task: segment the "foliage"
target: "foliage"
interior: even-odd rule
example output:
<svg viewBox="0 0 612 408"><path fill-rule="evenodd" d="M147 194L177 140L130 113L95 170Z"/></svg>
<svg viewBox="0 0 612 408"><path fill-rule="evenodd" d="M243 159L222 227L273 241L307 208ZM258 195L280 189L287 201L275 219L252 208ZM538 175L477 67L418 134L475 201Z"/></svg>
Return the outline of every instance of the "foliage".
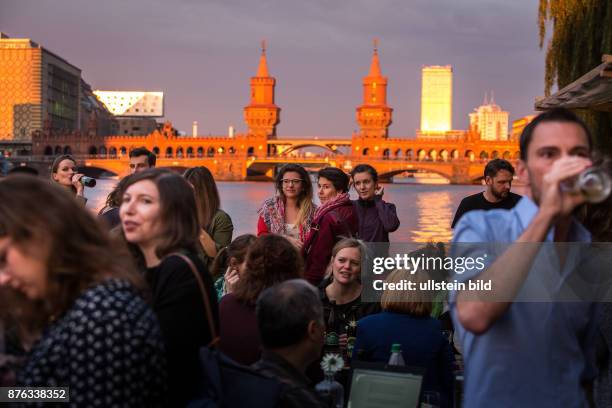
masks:
<svg viewBox="0 0 612 408"><path fill-rule="evenodd" d="M559 90L574 81L600 64L603 54L612 54L612 0L540 0L538 18L540 47L543 47L547 29L551 29L551 37L547 45L546 56L545 81L545 95L548 96L553 86L557 83ZM612 151L612 113L606 113L591 111L579 112L593 131L598 147L608 151Z"/></svg>

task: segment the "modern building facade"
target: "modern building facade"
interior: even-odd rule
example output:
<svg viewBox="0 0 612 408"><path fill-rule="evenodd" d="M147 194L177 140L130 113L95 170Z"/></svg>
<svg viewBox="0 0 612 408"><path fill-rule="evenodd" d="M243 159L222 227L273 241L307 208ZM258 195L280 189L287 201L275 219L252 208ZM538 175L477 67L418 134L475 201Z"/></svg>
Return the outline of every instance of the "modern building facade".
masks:
<svg viewBox="0 0 612 408"><path fill-rule="evenodd" d="M508 129L509 113L496 104L492 96L490 103L485 95L484 103L469 114L470 127L476 130L480 135L480 140L508 140Z"/></svg>
<svg viewBox="0 0 612 408"><path fill-rule="evenodd" d="M422 67L421 117L420 133L423 135L429 134L434 135L439 134L443 135L444 133L452 130L452 102L453 94L452 65L442 66L435 65Z"/></svg>
<svg viewBox="0 0 612 408"><path fill-rule="evenodd" d="M31 141L32 133L43 129L66 132L80 130L81 90L81 70L75 66L31 40L11 38L0 32L0 140L6 141L25 142Z"/></svg>
<svg viewBox="0 0 612 408"><path fill-rule="evenodd" d="M511 140L519 140L520 136L524 129L537 115L527 115L523 117L513 121L512 124L511 136Z"/></svg>

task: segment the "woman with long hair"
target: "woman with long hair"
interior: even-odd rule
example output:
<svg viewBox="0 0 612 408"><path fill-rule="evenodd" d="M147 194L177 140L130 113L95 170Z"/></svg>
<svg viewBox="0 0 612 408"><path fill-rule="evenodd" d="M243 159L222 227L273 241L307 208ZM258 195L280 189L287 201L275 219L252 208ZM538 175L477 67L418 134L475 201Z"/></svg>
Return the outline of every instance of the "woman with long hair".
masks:
<svg viewBox="0 0 612 408"><path fill-rule="evenodd" d="M31 387L69 387L70 403L76 406L160 406L164 399L166 384L166 370L161 333L155 315L140 295L144 285L131 263L127 251L115 248L107 234L87 211L58 186L32 177L17 175L0 181L0 285L1 295L0 319L17 325L22 343L28 351L26 363L17 375L17 385Z"/></svg>
<svg viewBox="0 0 612 408"><path fill-rule="evenodd" d="M69 191L84 205L86 204L87 200L84 195L84 187L80 180L84 174L78 173L76 160L70 155L66 154L58 156L54 159L51 170L51 179Z"/></svg>
<svg viewBox="0 0 612 408"><path fill-rule="evenodd" d="M305 261L305 277L308 281L316 286L320 283L324 276L330 259L333 246L342 238L348 238L356 236L359 228L357 215L349 197L349 176L338 168L328 167L318 171L318 194L321 204L314 213L312 228L305 241L302 251Z"/></svg>
<svg viewBox="0 0 612 408"><path fill-rule="evenodd" d="M130 176L124 187L120 209L120 215L124 237L135 255L152 293L152 307L158 318L165 344L168 367L169 406L184 406L197 392L199 367L198 362L199 349L208 345L214 340L218 318L216 297L211 279L206 267L197 255L198 240L200 229L197 223L197 209L193 190L183 177L164 169L151 169Z"/></svg>
<svg viewBox="0 0 612 408"><path fill-rule="evenodd" d="M230 216L220 208L220 196L215 181L211 172L205 167L201 166L187 169L183 176L193 187L195 194L198 212L198 217L201 229L199 239L203 249L207 265L211 267L214 259L219 251L231 242L234 228Z"/></svg>
<svg viewBox="0 0 612 408"><path fill-rule="evenodd" d="M98 211L98 217L109 230L111 230L120 225L121 221L119 215L119 208L121 201L122 192L129 176L127 176L119 180L119 181L108 195L104 206Z"/></svg>
<svg viewBox="0 0 612 408"><path fill-rule="evenodd" d="M250 245L244 263L240 266L239 278L233 291L222 298L220 304L220 317L221 325L219 346L222 351L239 363L247 365L253 364L260 358L261 350L255 308L257 297L265 289L286 280L300 278L304 275L301 256L294 246L285 237L275 234L267 234L258 238Z"/></svg>
<svg viewBox="0 0 612 408"><path fill-rule="evenodd" d="M283 235L295 246L301 249L304 242L310 231L313 218L316 207L312 201L312 184L308 173L302 166L295 164L286 164L279 171L275 180L276 193L274 197L265 200L258 212L259 216L257 230L257 236L267 233L273 233Z"/></svg>

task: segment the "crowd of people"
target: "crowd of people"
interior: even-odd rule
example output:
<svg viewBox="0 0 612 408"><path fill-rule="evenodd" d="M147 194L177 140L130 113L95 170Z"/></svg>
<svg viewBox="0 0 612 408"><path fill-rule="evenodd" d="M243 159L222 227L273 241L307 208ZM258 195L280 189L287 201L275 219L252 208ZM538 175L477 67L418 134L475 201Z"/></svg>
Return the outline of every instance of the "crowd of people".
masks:
<svg viewBox="0 0 612 408"><path fill-rule="evenodd" d="M189 168L183 175L156 167L155 155L144 147L130 151L128 175L119 181L96 217L85 208L82 178L75 159L68 155L59 156L51 167L51 181L17 171L0 181L0 386L68 386L73 406L179 407L203 397L201 349L215 350L256 375L282 384L278 407L325 407L328 403L311 385L323 378L319 365L324 352L339 352L346 366L337 379L349 388L349 367L356 361L387 363L393 346L400 343L404 364L423 368L422 393L435 394L440 407L454 407L456 362L460 352L465 363L464 406L579 406L611 399L609 354L599 359L601 374L597 375L596 344L608 351L612 344L611 313L602 313L597 303L535 303L511 301L525 288L539 247L512 246L478 274L462 274L461 280L487 279L499 284L506 301L476 300L470 291L441 292L384 290L380 302L366 302L363 297L362 271L368 251L366 243L389 243L389 237L400 225L395 205L386 201L374 167L359 163L349 174L331 166L318 171L316 187L304 167L288 163L276 173L274 195L262 203L253 233L234 237L231 215L224 211L213 175L206 167ZM529 188L525 198L510 192L515 168L501 158L490 161L484 171L485 192L463 199L453 221L455 243L505 242L510 243L567 242L610 241L612 201L584 206L584 197L562 189L560 184L593 165L590 133L581 120L566 110L544 112L526 127L520 139L521 156L515 173ZM431 271L396 270L385 276L388 284L427 282ZM445 256L445 246L429 244L415 253ZM348 196L351 187L358 193L355 201ZM560 284L570 273L558 273ZM320 205L312 201L316 190Z"/></svg>

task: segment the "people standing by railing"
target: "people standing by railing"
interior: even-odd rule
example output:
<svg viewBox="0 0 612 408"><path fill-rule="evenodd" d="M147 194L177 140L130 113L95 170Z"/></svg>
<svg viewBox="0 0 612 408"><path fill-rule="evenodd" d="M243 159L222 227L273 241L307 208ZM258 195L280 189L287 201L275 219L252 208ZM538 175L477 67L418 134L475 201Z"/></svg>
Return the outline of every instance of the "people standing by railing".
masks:
<svg viewBox="0 0 612 408"><path fill-rule="evenodd" d="M273 233L285 236L296 248L301 249L306 238L310 232L311 225L316 207L312 201L313 194L311 181L308 173L302 166L295 164L286 164L279 171L275 180L275 196L265 200L258 212L259 216L257 228L257 236L268 233Z"/></svg>
<svg viewBox="0 0 612 408"><path fill-rule="evenodd" d="M4 286L0 318L11 317L10 321L19 323L21 341L28 350L25 364L17 376L17 385L31 387L69 387L70 404L74 406L95 406L158 407L163 405L166 387L166 370L163 341L156 317L141 296L144 283L133 267L127 251L114 248L109 237L89 213L64 191L52 184L33 177L16 175L0 181L0 286Z"/></svg>
<svg viewBox="0 0 612 408"><path fill-rule="evenodd" d="M84 186L80 181L84 174L78 173L76 160L70 155L66 154L56 157L52 164L51 173L51 178L52 180L71 192L84 207L87 201L84 195Z"/></svg>
<svg viewBox="0 0 612 408"><path fill-rule="evenodd" d="M169 406L183 406L193 397L197 389L198 365L198 352L200 348L209 345L214 339L209 327L207 315L210 309L211 319L218 323L217 303L211 276L197 254L198 239L200 230L197 220L197 209L193 190L183 177L167 170L151 169L129 177L123 191L120 211L123 233L133 252L152 293L152 306L159 321L163 336L168 364Z"/></svg>
<svg viewBox="0 0 612 408"><path fill-rule="evenodd" d="M305 278L311 283L318 286L324 276L330 260L333 246L342 238L356 237L358 230L358 219L348 194L349 186L349 177L342 170L332 167L326 167L318 172L318 195L321 202L314 215L311 230L304 243L302 251L305 261Z"/></svg>
<svg viewBox="0 0 612 408"><path fill-rule="evenodd" d="M234 228L230 216L220 208L221 205L218 190L213 176L208 168L201 166L187 169L183 176L194 189L198 211L198 217L201 229L199 239L201 245L203 249L205 262L210 270L213 261L219 251L231 243Z"/></svg>
<svg viewBox="0 0 612 408"><path fill-rule="evenodd" d="M352 201L359 220L359 233L358 238L366 242L389 242L389 233L396 231L400 225L400 221L397 216L396 209L394 204L385 202L382 198L384 194L384 188L378 182L378 173L371 165L365 164L358 164L351 172L352 182L355 189L359 196L357 200Z"/></svg>

